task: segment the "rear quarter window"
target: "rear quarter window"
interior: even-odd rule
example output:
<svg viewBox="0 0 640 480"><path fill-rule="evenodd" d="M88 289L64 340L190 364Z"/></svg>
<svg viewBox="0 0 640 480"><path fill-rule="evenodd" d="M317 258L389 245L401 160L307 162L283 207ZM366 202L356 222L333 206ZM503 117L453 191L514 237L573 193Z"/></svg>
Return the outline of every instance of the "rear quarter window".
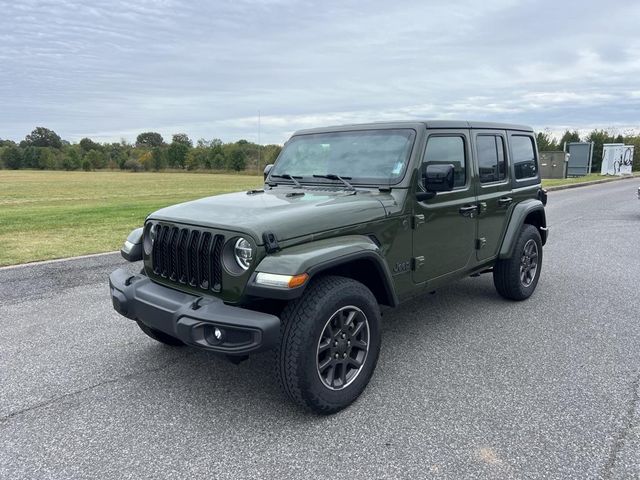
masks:
<svg viewBox="0 0 640 480"><path fill-rule="evenodd" d="M516 180L536 178L538 174L538 169L533 138L529 136L521 135L511 135L510 142L512 161Z"/></svg>

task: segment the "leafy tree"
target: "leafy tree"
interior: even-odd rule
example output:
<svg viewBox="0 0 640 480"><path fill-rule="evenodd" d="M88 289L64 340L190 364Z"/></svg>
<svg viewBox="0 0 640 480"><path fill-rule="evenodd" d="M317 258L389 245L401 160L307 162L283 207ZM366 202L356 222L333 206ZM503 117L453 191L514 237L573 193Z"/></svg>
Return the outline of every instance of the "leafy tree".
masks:
<svg viewBox="0 0 640 480"><path fill-rule="evenodd" d="M223 153L218 153L213 156L211 166L214 170L215 169L219 170L225 168L226 164L226 159Z"/></svg>
<svg viewBox="0 0 640 480"><path fill-rule="evenodd" d="M69 148L65 153L65 155L62 160L62 167L66 170L77 170L81 168L82 164L81 157L77 149L73 148Z"/></svg>
<svg viewBox="0 0 640 480"><path fill-rule="evenodd" d="M192 148L193 147L193 143L186 133L178 133L177 134L173 134L172 139L172 143L175 144L181 144L187 146L188 148Z"/></svg>
<svg viewBox="0 0 640 480"><path fill-rule="evenodd" d="M152 166L153 170L157 171L161 170L165 168L167 163L165 150L159 147L154 147L151 153L152 155Z"/></svg>
<svg viewBox="0 0 640 480"><path fill-rule="evenodd" d="M93 167L91 161L87 158L85 157L82 161L82 169L85 171L91 171Z"/></svg>
<svg viewBox="0 0 640 480"><path fill-rule="evenodd" d="M130 159L126 160L122 168L122 169L126 170L130 170L134 172L138 172L144 169L142 165L138 160L134 159Z"/></svg>
<svg viewBox="0 0 640 480"><path fill-rule="evenodd" d="M150 151L144 151L140 153L139 153L137 159L143 168L144 170L149 171L153 170L152 159L152 155Z"/></svg>
<svg viewBox="0 0 640 480"><path fill-rule="evenodd" d="M106 167L107 161L105 156L103 152L96 150L91 150L85 154L84 159L89 161L92 169L102 169Z"/></svg>
<svg viewBox="0 0 640 480"><path fill-rule="evenodd" d="M552 136L547 132L538 132L536 136L536 140L538 147L539 151L544 152L551 151L555 151L559 149L557 144Z"/></svg>
<svg viewBox="0 0 640 480"><path fill-rule="evenodd" d="M61 148L62 144L61 138L52 130L42 127L36 127L30 134L26 136L24 141L27 146Z"/></svg>
<svg viewBox="0 0 640 480"><path fill-rule="evenodd" d="M559 141L559 145L560 149L564 148L565 143L575 142L579 142L580 138L579 134L575 129L572 133L568 130L567 129Z"/></svg>
<svg viewBox="0 0 640 480"><path fill-rule="evenodd" d="M51 170L56 167L55 156L52 151L48 148L41 148L39 154L37 163L37 167L42 170Z"/></svg>
<svg viewBox="0 0 640 480"><path fill-rule="evenodd" d="M39 162L40 150L38 147L30 146L26 146L22 148L23 154L23 168L39 168Z"/></svg>
<svg viewBox="0 0 640 480"><path fill-rule="evenodd" d="M1 140L0 138L0 147L16 146L16 143L13 141L8 139L4 140Z"/></svg>
<svg viewBox="0 0 640 480"><path fill-rule="evenodd" d="M167 158L169 166L175 168L184 168L186 159L190 149L190 147L183 143L173 141L169 147L167 151Z"/></svg>
<svg viewBox="0 0 640 480"><path fill-rule="evenodd" d="M83 152L88 152L91 150L102 151L103 147L99 144L90 139L85 137L86 138L81 139L79 143L80 147L81 148Z"/></svg>
<svg viewBox="0 0 640 480"><path fill-rule="evenodd" d="M614 143L614 137L610 133L605 130L600 130L596 129L589 133L590 134L586 137L586 141L594 143L593 149L592 164L592 172L598 172L601 170L603 147L604 143Z"/></svg>
<svg viewBox="0 0 640 480"><path fill-rule="evenodd" d="M145 132L138 135L136 141L136 147L146 147L151 148L163 146L164 140L160 133L155 132Z"/></svg>
<svg viewBox="0 0 640 480"><path fill-rule="evenodd" d="M23 159L22 152L19 148L14 145L12 145L5 148L2 152L1 159L5 166L10 169L18 169L22 168L23 164Z"/></svg>
<svg viewBox="0 0 640 480"><path fill-rule="evenodd" d="M195 170L201 168L211 169L213 161L211 148L197 147L190 150L187 155L186 160L186 168L189 170Z"/></svg>
<svg viewBox="0 0 640 480"><path fill-rule="evenodd" d="M128 159L128 148L126 145L124 146L120 143L112 143L104 146L108 160L114 162L118 167L122 169L125 163Z"/></svg>
<svg viewBox="0 0 640 480"><path fill-rule="evenodd" d="M232 150L231 154L228 160L228 168L238 171L244 170L246 167L246 156L244 152L238 148Z"/></svg>

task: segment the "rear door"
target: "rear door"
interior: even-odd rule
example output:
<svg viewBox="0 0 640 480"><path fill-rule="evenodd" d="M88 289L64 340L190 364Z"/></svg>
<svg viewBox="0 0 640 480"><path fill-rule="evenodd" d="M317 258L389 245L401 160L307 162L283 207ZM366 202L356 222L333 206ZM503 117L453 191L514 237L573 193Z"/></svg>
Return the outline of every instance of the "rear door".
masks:
<svg viewBox="0 0 640 480"><path fill-rule="evenodd" d="M474 243L476 228L475 176L471 167L470 132L466 129L452 129L450 130L429 130L425 151L423 155L423 168L425 163L442 164L453 164L455 170L453 191L447 192L440 192L433 198L423 201L415 201L414 208L413 253L413 279L416 284L453 274L465 268L474 258Z"/></svg>
<svg viewBox="0 0 640 480"><path fill-rule="evenodd" d="M514 201L509 170L507 140L507 135L505 131L497 130L474 130L473 135L476 161L475 166L478 178L477 191L479 209L478 222L478 231L476 256L479 261L486 260L497 255Z"/></svg>

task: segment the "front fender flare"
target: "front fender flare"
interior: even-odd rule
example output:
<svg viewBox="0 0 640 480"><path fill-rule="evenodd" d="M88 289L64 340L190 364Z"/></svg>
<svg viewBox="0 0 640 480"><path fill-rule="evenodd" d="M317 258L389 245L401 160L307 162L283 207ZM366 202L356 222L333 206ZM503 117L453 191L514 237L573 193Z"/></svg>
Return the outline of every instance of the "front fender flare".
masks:
<svg viewBox="0 0 640 480"><path fill-rule="evenodd" d="M315 241L284 249L274 254L266 256L256 268L245 290L245 294L257 297L288 300L297 298L303 294L304 290L313 277L329 269L355 261L364 260L371 262L376 268L390 304L394 305L398 303L390 272L378 246L368 236L353 235ZM304 285L291 289L264 286L255 284L255 276L260 272L288 275L309 274L310 278Z"/></svg>

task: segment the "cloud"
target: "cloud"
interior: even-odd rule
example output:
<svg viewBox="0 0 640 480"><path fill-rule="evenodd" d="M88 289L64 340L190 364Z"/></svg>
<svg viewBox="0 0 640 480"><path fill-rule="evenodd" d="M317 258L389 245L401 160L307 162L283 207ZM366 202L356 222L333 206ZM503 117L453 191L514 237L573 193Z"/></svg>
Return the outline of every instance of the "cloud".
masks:
<svg viewBox="0 0 640 480"><path fill-rule="evenodd" d="M605 19L601 3L497 0L449 3L415 0L404 2L367 2L328 0L320 4L304 0L190 2L174 0L133 2L76 0L0 2L0 137L20 139L38 124L51 127L65 138L76 140L88 135L101 140L133 139L138 132L155 129L166 137L181 130L193 137L258 140L258 111L261 115L261 141L282 143L295 129L319 125L396 119L453 118L519 122L539 128L564 125L575 128L640 125L640 98L636 81L640 74L640 39L635 20L640 14L640 4L632 0L608 2Z"/></svg>

